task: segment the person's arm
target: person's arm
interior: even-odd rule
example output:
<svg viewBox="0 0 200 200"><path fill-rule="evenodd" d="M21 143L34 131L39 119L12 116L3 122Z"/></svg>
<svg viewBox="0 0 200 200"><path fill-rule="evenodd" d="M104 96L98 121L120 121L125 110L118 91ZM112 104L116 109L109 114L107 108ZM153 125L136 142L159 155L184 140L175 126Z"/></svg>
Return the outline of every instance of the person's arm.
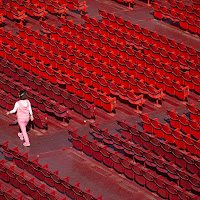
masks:
<svg viewBox="0 0 200 200"><path fill-rule="evenodd" d="M19 107L18 102L16 102L14 107L13 110L7 112L7 114L12 114L16 112Z"/></svg>
<svg viewBox="0 0 200 200"><path fill-rule="evenodd" d="M34 119L32 110L30 101L28 101L29 105L29 108L30 118L32 122Z"/></svg>

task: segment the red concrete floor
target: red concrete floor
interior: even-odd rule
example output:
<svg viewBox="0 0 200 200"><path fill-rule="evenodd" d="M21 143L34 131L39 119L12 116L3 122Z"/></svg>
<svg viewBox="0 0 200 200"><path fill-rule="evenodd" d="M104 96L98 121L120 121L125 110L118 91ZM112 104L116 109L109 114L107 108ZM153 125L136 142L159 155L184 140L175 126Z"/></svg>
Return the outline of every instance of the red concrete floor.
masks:
<svg viewBox="0 0 200 200"><path fill-rule="evenodd" d="M39 163L43 165L48 164L51 171L59 170L59 174L62 178L69 176L70 183L75 184L80 181L80 187L84 190L91 189L91 193L97 197L102 195L104 200L139 200L161 199L155 194L145 188L119 174L111 169L80 152L72 148L71 140L66 131L76 129L80 135L87 134L89 139L94 139L89 133L89 122L95 122L99 123L100 128L109 128L110 133L117 133L119 128L115 120L125 119L132 124L137 124L138 129L142 129L140 120L136 108L117 100L117 107L116 112L111 115L101 109L97 108L96 120L87 120L84 122L85 118L73 111L71 111L72 118L68 124L59 122L52 116L48 116L49 128L47 131L42 131L35 127L29 131L31 146L25 148L17 136L18 128L14 123L17 118L13 115L6 116L6 111L0 108L0 144L9 140L9 147L13 148L17 146L22 153L29 152L30 159L39 158ZM90 17L95 17L100 20L102 18L98 13L98 9L105 9L108 13L113 13L117 16L121 16L126 20L130 20L134 23L138 23L143 27L147 27L151 30L157 31L160 34L166 35L170 38L174 38L178 42L183 42L189 46L194 46L195 50L200 48L200 41L199 37L183 31L178 28L165 22L155 20L153 16L153 9L145 3L141 1L135 0L136 5L132 9L110 0L87 0L87 12ZM185 104L173 97L166 95L161 106L157 107L155 103L145 98L146 101L143 108L142 113L148 113L149 117L153 118L158 117L160 122L164 123L168 122L169 117L165 114L167 109L174 109L180 114L184 114L188 112L185 106ZM68 19L72 19L76 23L84 23L79 14L68 11ZM199 96L191 91L188 103L195 103L196 107L200 107ZM17 29L12 21L5 19L5 30L11 30L17 34ZM39 22L29 17L27 25L32 26L33 30L40 29ZM47 21L53 24L60 25L56 17L47 13ZM4 159L2 155L0 153L0 159Z"/></svg>

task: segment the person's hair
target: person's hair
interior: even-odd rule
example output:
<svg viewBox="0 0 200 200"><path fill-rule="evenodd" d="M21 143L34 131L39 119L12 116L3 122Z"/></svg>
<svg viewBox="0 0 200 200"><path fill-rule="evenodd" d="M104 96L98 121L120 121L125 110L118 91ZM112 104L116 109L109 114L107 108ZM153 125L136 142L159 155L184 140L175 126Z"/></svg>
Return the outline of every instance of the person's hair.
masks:
<svg viewBox="0 0 200 200"><path fill-rule="evenodd" d="M27 99L27 94L25 90L23 90L19 92L19 94L20 100L24 100Z"/></svg>

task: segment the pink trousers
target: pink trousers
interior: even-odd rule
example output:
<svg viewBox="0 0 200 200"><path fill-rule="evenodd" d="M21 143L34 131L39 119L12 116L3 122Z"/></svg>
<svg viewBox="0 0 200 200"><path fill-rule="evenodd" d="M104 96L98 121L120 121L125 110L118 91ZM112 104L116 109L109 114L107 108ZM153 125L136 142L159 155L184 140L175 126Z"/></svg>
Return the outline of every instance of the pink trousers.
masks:
<svg viewBox="0 0 200 200"><path fill-rule="evenodd" d="M29 117L25 118L18 118L18 123L19 125L23 136L26 144L30 144L28 136L26 131L26 127L29 121Z"/></svg>

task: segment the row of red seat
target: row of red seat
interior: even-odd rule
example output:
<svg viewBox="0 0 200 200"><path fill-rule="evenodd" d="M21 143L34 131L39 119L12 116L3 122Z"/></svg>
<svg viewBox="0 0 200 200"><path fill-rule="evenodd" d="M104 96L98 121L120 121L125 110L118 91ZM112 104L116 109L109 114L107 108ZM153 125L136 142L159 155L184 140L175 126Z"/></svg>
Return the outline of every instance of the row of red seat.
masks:
<svg viewBox="0 0 200 200"><path fill-rule="evenodd" d="M146 149L152 151L155 155L163 157L166 160L175 164L175 165L185 169L192 174L199 174L199 164L200 160L196 157L191 155L191 153L183 151L178 147L176 147L172 145L167 141L160 140L156 135L151 135L149 134L145 131L142 132L137 130L136 125L132 125L125 120L121 121L117 121L118 125L122 128L121 133L122 137L129 140L135 143L136 144L140 145ZM164 163L161 159L159 163L158 159L156 163L159 167L164 168ZM130 145L124 145L124 143L122 143L122 145L125 149L129 151L131 150ZM96 128L95 132L100 130L95 127L92 129ZM175 171L173 167L171 167L171 173L173 170Z"/></svg>
<svg viewBox="0 0 200 200"><path fill-rule="evenodd" d="M24 9L28 10L31 9L31 6L36 6L48 11L49 13L54 14L65 14L68 9L73 10L83 11L86 12L86 7L87 9L86 3L85 1L80 3L79 2L78 0L71 0L67 1L63 0L59 1L51 0L32 0L29 2L27 2L23 0L12 0L11 4L16 7L20 9Z"/></svg>
<svg viewBox="0 0 200 200"><path fill-rule="evenodd" d="M65 197L61 193L52 191L51 193L48 192L44 185L36 185L35 183L35 179L32 179L28 180L28 178L24 176L23 171L22 173L18 173L15 166L7 167L6 165L8 161L6 162L3 160L1 160L0 163L0 171L1 169L0 177L2 180L12 185L16 188L20 190L27 195L30 195L32 198L37 199L47 198L50 199L56 199L63 200Z"/></svg>
<svg viewBox="0 0 200 200"><path fill-rule="evenodd" d="M198 124L194 124L194 122L192 121L190 121L190 126L186 127L189 130L190 127L190 131L189 133L185 133L181 132L179 128L175 129L171 129L168 124L163 124L159 122L157 118L153 119L149 118L146 113L144 114L140 114L140 118L143 122L143 129L152 134L153 134L157 135L159 138L163 138L167 141L172 144L174 144L182 149L186 150L195 155L200 155L199 144L200 144L199 139L199 129L198 131L199 126ZM191 137L191 135L196 138L198 138L196 140ZM184 116L180 116L181 118L186 119ZM174 128L174 124L173 123L169 123L173 126ZM180 122L178 120L175 122L179 122L179 126L180 124ZM181 129L184 130L185 132L185 129Z"/></svg>
<svg viewBox="0 0 200 200"><path fill-rule="evenodd" d="M63 112L67 109L65 108L73 109L84 116L88 118L95 118L95 105L87 103L85 98L79 98L76 94L70 93L66 90L59 88L58 85L52 85L49 81L43 80L40 76L36 76L26 71L22 68L13 67L12 70L8 67L14 63L7 64L9 63L1 63L0 71L5 74L11 78L14 77L15 81L11 80L6 82L4 79L4 85L2 86L7 92L11 92L12 96L18 99L18 93L20 89L20 84L16 84L21 82L24 86L29 88L28 95L33 106L40 109L43 113L47 111L53 113L58 117L66 117L67 112ZM49 99L56 101L56 104ZM59 104L64 106L64 107L56 105ZM54 105L51 105L52 102Z"/></svg>
<svg viewBox="0 0 200 200"><path fill-rule="evenodd" d="M147 150L140 146L140 142L136 143L138 144L133 144L132 141L122 139L122 138L118 136L118 133L114 135L108 132L108 129L99 129L97 124L90 124L90 126L94 131L93 136L99 140L105 145L109 145L109 147L113 147L119 152L123 152L124 155L127 155L136 162L139 162L144 164L147 168L151 168L151 170L156 171L156 170L166 177L167 177L171 180L172 180L178 185L192 192L192 186L196 187L196 182L200 181L200 178L195 178L200 174L195 174L187 172L186 169L187 162L182 161L182 163L177 161L179 160L178 159L176 159L177 154L173 157L177 160L174 163L173 160L168 161L164 159L161 155L157 156L152 150ZM143 144L143 142L147 141L144 139L148 139L151 138L149 142L150 144L151 139L156 139L157 138L151 137L148 138L148 136L145 138L146 133L137 131L137 128L134 136L135 136L141 139ZM179 149L175 149L174 152L179 153L179 159L183 155L178 152ZM192 183L188 181L194 178L196 179L193 186ZM186 184L185 177L189 178ZM173 164L176 163L181 166L179 167ZM95 131L98 129L98 133ZM200 182L199 184L198 188L200 186ZM195 191L199 190L197 189L197 187ZM134 139L133 137L134 142L136 142ZM182 159L184 159L183 156ZM195 170L195 165L194 168Z"/></svg>
<svg viewBox="0 0 200 200"><path fill-rule="evenodd" d="M167 110L167 114L170 118L170 125L177 129L181 129L185 134L190 134L197 139L200 139L200 134L199 136L200 130L200 126L198 122L195 121L197 120L191 120L186 118L186 115L180 115L175 112L175 110Z"/></svg>
<svg viewBox="0 0 200 200"><path fill-rule="evenodd" d="M94 87L101 90L103 92L109 92L110 95L110 89L108 88L112 88L113 91L114 90L113 86L115 87L114 83L109 83L106 81L102 79L101 83L103 84L103 88L98 82L98 80L95 74L91 74L91 76L87 76L87 70L85 70L85 75L83 76L83 69L79 69L75 64L74 66L76 70L72 70L66 74L70 74L76 78L79 78L80 81L83 81L87 83L92 85ZM26 70L31 70L35 73L38 74L42 73L41 72L41 65L38 70L34 69L33 64L25 61L28 60L28 56L25 60L25 56L24 54L21 60L20 58L20 54L18 55L19 57L14 56L12 59L10 56L11 56L10 54L8 58L6 55L9 55L7 54L5 55L9 61L14 60L15 63L20 66L24 66ZM157 91L153 87L149 86L148 87L143 93L147 94L151 97L160 100L162 100L163 95L161 90ZM129 96L131 97L129 101L130 102L137 105L141 106L143 103L143 98L142 96L138 96L138 97L134 95L133 91L129 91L130 95ZM55 71L57 75L52 77L54 79L59 75L60 75L60 81L67 80L67 78L71 83L69 75L68 77L64 76L64 78L61 73L59 74L59 71ZM84 93L79 87L79 90L77 90L77 94L82 97L83 97ZM71 79L75 85L76 84L78 88L78 84L80 84L78 80L76 81ZM95 102L98 106L102 107L102 103L98 101L99 102ZM75 88L71 88L69 85L70 88L66 88L70 90L69 91L74 92ZM48 73L48 71L42 70L43 72L42 77L46 73ZM122 95L126 96L126 92L125 89ZM46 78L50 80L51 82L51 77L45 77L47 76L43 77ZM113 92L113 94L118 95L120 95L114 91ZM111 108L104 108L107 110L113 109ZM38 65L36 63L35 67L36 69ZM66 67L63 72L66 73ZM122 99L126 98L127 101L128 99L129 98L125 97ZM57 83L57 79L56 78L55 83ZM120 91L122 91L123 89L122 87ZM82 95L80 94L82 91ZM85 81L84 78L82 77L85 77ZM69 82L68 85L70 84L71 85ZM150 92L147 91L149 90ZM154 95L156 94L157 96ZM11 53L12 54L12 50Z"/></svg>
<svg viewBox="0 0 200 200"><path fill-rule="evenodd" d="M9 18L11 20L18 20L23 21L25 20L27 16L25 15L26 11L24 10L20 10L15 7L11 6L9 3L7 4L2 3L4 2L0 2L0 11L3 15L5 17Z"/></svg>
<svg viewBox="0 0 200 200"><path fill-rule="evenodd" d="M6 166L1 167L3 173L1 174L5 180L5 181L9 181L10 179L11 184L16 184L22 189L25 194L32 195L34 199L40 199L38 198L34 198L40 195L44 197L42 198L47 198L47 195L53 197L50 199L58 199L54 197L55 192L61 195L61 193L66 195L75 200L75 199L79 198L86 199L102 199L102 197L95 198L94 196L90 194L90 190L86 191L83 191L79 186L80 182L73 186L73 185L69 183L69 177L64 178L66 179L61 179L58 175L58 171L54 172L52 172L49 168L48 170L48 165L43 166L38 163L38 158L32 161L28 159L28 153L21 155L18 150L18 148L10 149L9 150L8 143L8 142L5 143L0 145L3 151L3 154L10 159L12 159L14 164L22 169L35 176L36 178L50 186L54 189L52 194L47 194L43 187L42 187L38 190L36 186L34 185L34 181L33 179L29 180L25 180L23 176L23 173L18 175L14 173L10 169L6 169ZM17 180L19 180L19 184L18 185Z"/></svg>
<svg viewBox="0 0 200 200"><path fill-rule="evenodd" d="M170 19L174 22L178 22L180 27L185 30L189 31L192 33L196 34L200 34L200 11L198 10L196 10L196 16L191 10L191 14L186 15L187 11L183 10L181 12L177 12L175 8L174 7L170 7L169 9L165 6L159 6L158 3L152 3L152 6L154 10L154 16L158 19L162 20L163 19ZM191 9L191 7L189 8Z"/></svg>
<svg viewBox="0 0 200 200"><path fill-rule="evenodd" d="M110 25L112 25L117 24L122 31L124 26L124 33L129 32L131 36L137 36L140 40L141 41L146 41L150 44L154 44L158 47L162 47L162 48L167 50L167 51L171 52L175 51L176 55L180 55L186 58L186 59L195 60L196 63L195 55L196 56L200 53L192 47L188 47L183 44L185 43L177 43L174 39L170 39L165 36L160 35L156 32L152 32L150 31L146 28L142 28L137 24L133 24L129 21L126 21L121 18L116 17L114 14L110 14L108 13L104 10L99 10L99 12L102 17L102 21L106 24L115 23ZM87 16L83 18L87 23L88 16ZM114 34L119 32L113 30ZM110 16L112 16L112 20L111 18ZM101 26L97 26L98 28Z"/></svg>
<svg viewBox="0 0 200 200"><path fill-rule="evenodd" d="M195 4L189 5L186 4L182 1L172 0L168 0L166 1L170 4L170 8L172 8L176 11L174 12L180 13L186 16L192 17L194 19L200 19L200 12L199 8L195 8L193 5Z"/></svg>
<svg viewBox="0 0 200 200"><path fill-rule="evenodd" d="M105 43L98 44L103 48L97 48L95 45L91 46L91 43L87 42L87 40L81 40L80 37L77 41L77 37L68 36L70 37L64 39L68 40L65 43L69 45L74 49L80 50L81 53L83 52L89 56L95 57L99 60L107 62L107 64L116 65L120 70L124 69L127 73L127 68L125 67L126 63L126 59L130 60L154 71L155 69L155 64L161 68L163 64L167 62L167 65L171 64L173 68L177 67L181 67L185 70L189 70L192 75L199 75L198 68L193 62L188 62L184 59L182 57L178 57L172 53L168 55L166 51L162 50L160 58L157 53L153 54L151 50L146 47L144 49L144 53L150 55L148 56L144 55L141 53L130 48L123 49L117 45L114 49L112 45L110 46ZM28 49L30 48L34 51L42 51L41 49L37 49L37 47L34 43L30 44L26 39L30 39L32 42L36 42L40 47L44 46L46 50L51 51L56 55L61 54L65 59L66 57L63 52L65 47L60 43L56 43L54 39L50 39L46 36L38 35L39 39L34 39L36 32L31 31L31 27L26 27L19 25L17 25L20 31L19 30L20 35L26 40L21 40L21 43L17 42L11 33L5 33L2 28L2 39L7 39L7 43L13 46L17 46L19 50L24 51L29 55L32 55L32 51ZM69 49L65 51L67 51L76 56L79 56L80 61L83 55L82 55L76 51L73 52ZM39 53L35 52L34 56L39 59ZM110 49L107 47L112 47L111 52L103 49ZM51 26L47 24L45 24L46 28ZM14 40L19 44L13 44ZM50 55L54 61L52 53ZM73 57L71 61L74 62L74 58ZM159 62L158 58L163 62ZM60 40L59 36L57 39ZM99 54L98 50L101 52Z"/></svg>
<svg viewBox="0 0 200 200"><path fill-rule="evenodd" d="M13 200L22 199L23 198L22 195L17 195L15 191L15 194L13 194L13 190L6 188L5 190L5 186L3 189L3 185L0 181L0 198L4 199L8 199Z"/></svg>
<svg viewBox="0 0 200 200"><path fill-rule="evenodd" d="M196 120L196 122L200 123L200 109L198 108L193 104L191 104L187 103L186 106L187 108L190 112L190 119L192 120Z"/></svg>
<svg viewBox="0 0 200 200"><path fill-rule="evenodd" d="M74 58L71 57L72 60L71 61L75 62L74 59L76 59L76 63L78 63L81 67L85 67L86 66L85 63L86 62L88 63L87 66L90 71L91 71L95 70L91 68L94 68L91 66L91 62L92 62L90 57L87 58L90 60L87 60L85 56L78 52L74 52ZM55 59L54 59L54 55L52 53L48 56L47 54L47 57L51 57L52 62L56 63L55 62L56 59L57 62L58 58L55 57ZM184 96L183 97L179 97L179 98L184 100L187 96L188 94L185 92L183 92ZM176 84L179 91L180 90L185 90L183 91L187 90L183 88L180 88L182 87L177 85L179 84ZM162 99L161 94L162 93L157 91L154 93L160 93L160 96L155 98L159 99ZM113 58L112 57L113 61L113 65L114 63L115 62L117 61ZM49 63L48 59L45 61L47 65ZM122 66L119 67L126 69L126 73L127 72L127 68L126 68ZM192 80L194 80L194 81L199 79L197 78ZM82 59L86 60L84 63ZM79 77L80 80L82 80L82 76L81 78ZM130 57L133 59L134 57L135 56ZM116 72L114 76L117 76ZM112 70L113 72L117 70L114 69L114 71ZM182 84L186 82L184 82L182 81ZM118 84L121 84L117 82L115 82ZM140 80L139 74L137 77L139 77ZM162 89L165 89L163 86ZM61 58L60 61L61 62L62 62ZM149 61L147 58L148 62L149 64ZM153 62L152 60L152 64L153 66ZM38 55L35 56L39 57ZM120 80L119 78L116 79ZM129 72L128 72L129 74L131 73ZM69 57L64 57L67 58ZM186 76L188 77L187 74ZM195 89L197 88L196 86ZM56 52L58 52L57 50ZM162 71L164 71L163 69ZM187 84L187 82L185 83ZM191 89L193 89L192 87ZM173 95L175 95L174 93ZM50 43L51 45L51 42ZM39 52L38 53L39 55ZM150 57L149 58L150 60ZM53 66L53 63L52 64ZM162 68L162 65L161 66ZM161 73L161 70L160 71ZM141 75L141 72L140 73Z"/></svg>
<svg viewBox="0 0 200 200"><path fill-rule="evenodd" d="M134 180L141 185L146 186L150 190L160 195L161 197L170 199L186 197L190 199L197 199L197 197L189 192L186 192L186 190L181 188L174 183L169 181L163 176L159 175L153 171L140 164L133 161L127 158L122 157L115 152L111 152L106 146L99 145L94 141L92 142L88 140L86 136L79 136L76 130L72 131L67 131L72 138L72 142L74 147L90 156L93 156L93 158L100 162L102 162L107 166L114 169L118 172L123 174L129 178Z"/></svg>
<svg viewBox="0 0 200 200"><path fill-rule="evenodd" d="M37 75L42 75L42 77L48 80L50 80L51 83L56 84L60 84L64 86L69 92L76 94L82 98L84 98L88 101L92 103L94 103L98 106L105 109L107 112L111 112L116 109L116 97L112 98L105 93L103 93L94 88L89 87L88 84L82 83L79 82L79 80L72 78L68 75L64 75L62 74L58 71L53 70L49 67L43 68L37 66L36 62L35 65L36 71L31 65L31 68L26 70L30 70ZM85 109L86 104L86 102L82 104ZM76 99L78 98L73 95L72 96ZM77 102L77 105L79 101L78 100L73 103ZM46 73L45 69L49 70ZM93 116L92 111L91 110L91 115ZM90 108L93 110L93 107ZM87 112L83 114L85 114L88 112L86 111ZM84 99L81 100L84 101ZM89 104L88 107L90 107Z"/></svg>

